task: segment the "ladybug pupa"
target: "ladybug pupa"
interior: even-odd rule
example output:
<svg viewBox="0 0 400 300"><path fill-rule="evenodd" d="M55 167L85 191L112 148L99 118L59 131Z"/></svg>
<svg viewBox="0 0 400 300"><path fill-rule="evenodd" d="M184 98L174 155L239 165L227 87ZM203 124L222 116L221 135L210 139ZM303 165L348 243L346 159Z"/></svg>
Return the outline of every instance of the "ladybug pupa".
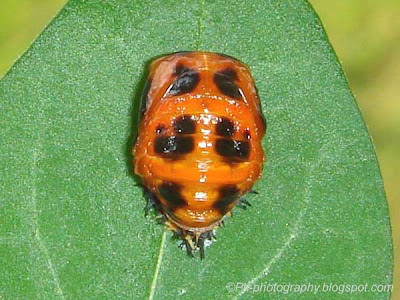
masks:
<svg viewBox="0 0 400 300"><path fill-rule="evenodd" d="M248 67L240 61L230 56L208 52L180 52L167 55L154 60L149 67L149 74L141 105L138 135L133 151L135 173L139 176L152 204L161 212L167 226L181 238L189 254L199 249L204 258L204 241L213 238L213 232L236 205L243 205L243 196L250 191L256 180L260 178L265 157L261 144L266 128L256 87Z"/></svg>

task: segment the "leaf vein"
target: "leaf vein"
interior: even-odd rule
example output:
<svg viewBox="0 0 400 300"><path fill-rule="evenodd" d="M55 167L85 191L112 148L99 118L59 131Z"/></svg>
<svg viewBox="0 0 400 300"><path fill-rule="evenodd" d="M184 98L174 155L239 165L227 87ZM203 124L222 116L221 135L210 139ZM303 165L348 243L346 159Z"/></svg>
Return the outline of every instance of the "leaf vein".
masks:
<svg viewBox="0 0 400 300"><path fill-rule="evenodd" d="M203 30L203 17L205 9L205 0L203 0L201 3L200 14L198 22L197 39L197 44L196 46L197 50L201 50L200 48L201 42L201 38Z"/></svg>
<svg viewBox="0 0 400 300"><path fill-rule="evenodd" d="M303 204L304 206L300 212L298 217L294 225L291 233L283 245L278 251L276 255L266 264L262 271L258 273L255 277L248 281L244 286L247 287L251 286L261 278L268 275L272 267L282 256L286 250L290 247L292 243L298 236L303 218L307 210L308 206L310 202L310 197L312 184L311 175L315 168L317 168L323 160L325 156L322 155L322 147L319 152L318 158L315 164L311 164L308 168L307 173L308 173ZM237 300L249 290L248 288L243 288L232 300Z"/></svg>
<svg viewBox="0 0 400 300"><path fill-rule="evenodd" d="M32 208L33 214L32 219L32 223L34 230L34 236L39 246L40 251L42 252L45 258L47 267L49 270L53 279L55 286L56 293L58 294L61 299L65 299L56 270L50 256L48 249L43 241L39 228L39 214L37 208L37 194L36 185L37 171L37 149L35 149L33 153L33 172L34 176L33 178L34 182L32 188Z"/></svg>
<svg viewBox="0 0 400 300"><path fill-rule="evenodd" d="M155 270L150 290L149 300L153 300L155 293L156 288L157 286L157 282L159 277L162 260L164 251L164 247L166 238L166 230L164 230L161 241L160 246L159 253Z"/></svg>

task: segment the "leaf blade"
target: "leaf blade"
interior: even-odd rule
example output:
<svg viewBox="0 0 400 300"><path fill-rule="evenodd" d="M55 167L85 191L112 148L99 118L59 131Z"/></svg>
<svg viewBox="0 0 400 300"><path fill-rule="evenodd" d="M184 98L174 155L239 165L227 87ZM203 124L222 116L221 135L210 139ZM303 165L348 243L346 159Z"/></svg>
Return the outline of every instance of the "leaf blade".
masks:
<svg viewBox="0 0 400 300"><path fill-rule="evenodd" d="M308 4L298 1L281 2L277 1L232 2L228 5L218 2L205 1L201 3L167 1L155 6L140 2L90 2L70 1L63 11L0 83L0 97L5 100L2 112L2 167L5 171L1 216L5 221L1 237L9 259L15 250L20 261L2 262L15 284L4 289L9 297L69 298L116 297L171 299L181 296L203 299L264 298L266 294L241 291L229 292L224 288L228 282L256 283L315 283L390 283L392 256L387 208L376 158L363 122L336 57L327 40L320 23ZM132 98L140 93L141 74L148 59L163 53L195 49L215 51L233 55L250 65L257 83L269 126L264 145L269 158L262 179L256 185L261 194L251 196L252 209L237 213L218 234L218 241L208 248L205 261L190 260L151 218L143 218L144 199L128 174L129 148L137 104L131 104ZM389 294L362 293L363 299L387 299ZM273 294L275 298L297 299L299 294ZM328 297L334 299L344 296L332 293ZM37 227L44 248L38 243ZM164 249L161 262L159 249ZM159 247L165 237L165 246Z"/></svg>

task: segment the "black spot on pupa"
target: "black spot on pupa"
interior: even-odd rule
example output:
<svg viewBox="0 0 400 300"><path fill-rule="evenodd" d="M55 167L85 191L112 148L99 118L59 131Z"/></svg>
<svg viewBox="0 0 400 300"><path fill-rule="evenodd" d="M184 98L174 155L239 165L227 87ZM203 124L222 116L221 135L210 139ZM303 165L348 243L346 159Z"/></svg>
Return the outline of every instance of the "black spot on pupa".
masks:
<svg viewBox="0 0 400 300"><path fill-rule="evenodd" d="M242 97L240 93L239 87L237 86L235 82L238 78L237 74L233 69L229 68L226 69L215 73L213 79L218 88L221 92L222 93L227 96L235 99L239 99Z"/></svg>
<svg viewBox="0 0 400 300"><path fill-rule="evenodd" d="M233 81L238 80L238 77L236 71L230 68L228 68L222 71L218 72L219 73L229 78Z"/></svg>
<svg viewBox="0 0 400 300"><path fill-rule="evenodd" d="M195 122L190 115L185 115L176 119L174 123L174 129L176 133L183 134L194 134L196 130L196 124Z"/></svg>
<svg viewBox="0 0 400 300"><path fill-rule="evenodd" d="M145 86L142 95L140 106L140 116L141 118L144 114L145 113L148 100L148 94L152 83L152 79L150 77L145 84Z"/></svg>
<svg viewBox="0 0 400 300"><path fill-rule="evenodd" d="M181 156L188 153L192 152L194 148L194 140L192 137L184 136L160 136L156 138L154 144L154 152L162 157L167 158L177 159Z"/></svg>
<svg viewBox="0 0 400 300"><path fill-rule="evenodd" d="M189 93L194 90L198 83L200 78L199 73L192 69L186 67L180 64L178 64L175 69L175 74L177 77L171 87L168 93L168 96L174 96L181 95L187 93Z"/></svg>
<svg viewBox="0 0 400 300"><path fill-rule="evenodd" d="M220 119L217 125L216 126L216 131L217 135L222 136L232 136L235 132L234 125L232 121L230 119L226 118L220 118Z"/></svg>
<svg viewBox="0 0 400 300"><path fill-rule="evenodd" d="M219 190L219 195L217 201L213 204L214 208L218 210L221 214L221 215L225 215L230 209L230 205L238 199L239 191L239 189L234 185L224 185L226 186L222 186Z"/></svg>
<svg viewBox="0 0 400 300"><path fill-rule="evenodd" d="M244 130L243 134L244 138L249 140L250 138L251 140L251 134L249 129L245 129L247 130Z"/></svg>
<svg viewBox="0 0 400 300"><path fill-rule="evenodd" d="M181 191L182 187L178 184L173 182L163 182L158 188L160 195L168 202L169 208L174 209L186 205L186 201L184 199L181 195Z"/></svg>
<svg viewBox="0 0 400 300"><path fill-rule="evenodd" d="M244 161L248 160L250 153L250 146L248 141L243 141L228 139L217 139L216 141L215 148L216 152L227 160L227 162L237 162Z"/></svg>
<svg viewBox="0 0 400 300"><path fill-rule="evenodd" d="M178 63L175 67L175 70L174 75L179 77L180 76L184 73L186 72L190 72L191 70L190 68L186 67L182 64Z"/></svg>
<svg viewBox="0 0 400 300"><path fill-rule="evenodd" d="M159 124L156 128L156 132L157 134L161 134L165 131L166 127L164 124Z"/></svg>

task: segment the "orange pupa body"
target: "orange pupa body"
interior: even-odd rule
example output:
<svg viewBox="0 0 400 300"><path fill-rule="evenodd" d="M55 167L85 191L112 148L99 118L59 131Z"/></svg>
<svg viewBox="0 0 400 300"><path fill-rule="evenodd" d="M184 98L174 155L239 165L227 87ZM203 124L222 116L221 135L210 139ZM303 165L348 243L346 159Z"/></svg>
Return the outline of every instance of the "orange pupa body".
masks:
<svg viewBox="0 0 400 300"><path fill-rule="evenodd" d="M201 247L200 241L216 228L246 192L250 191L255 181L260 178L265 157L261 144L266 128L256 87L248 67L238 60L226 55L208 52L181 52L164 56L155 60L150 64L148 80L142 100L141 115L137 140L133 150L135 173L141 177L144 187L154 195L160 209L170 227L188 241L190 248Z"/></svg>

